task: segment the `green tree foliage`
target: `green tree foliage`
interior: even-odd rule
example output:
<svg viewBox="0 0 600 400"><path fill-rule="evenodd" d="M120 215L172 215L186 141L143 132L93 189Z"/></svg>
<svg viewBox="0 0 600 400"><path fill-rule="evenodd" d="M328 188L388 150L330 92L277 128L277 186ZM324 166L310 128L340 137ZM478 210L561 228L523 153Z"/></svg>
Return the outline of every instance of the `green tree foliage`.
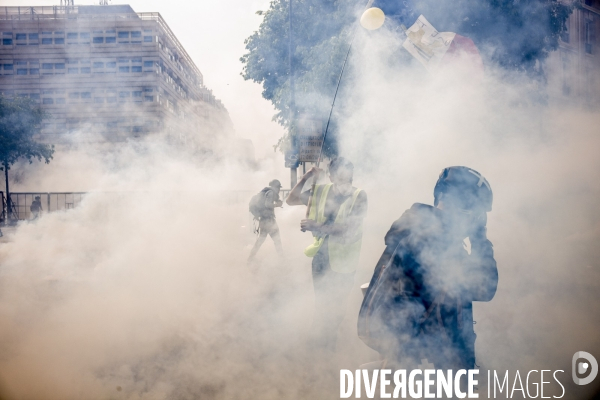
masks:
<svg viewBox="0 0 600 400"><path fill-rule="evenodd" d="M39 143L34 140L34 136L39 133L42 120L48 115L28 98L20 97L9 99L0 95L0 161L1 165L0 169L8 168L20 159L25 158L31 163L35 159L49 163L52 158L54 151L54 147L46 144Z"/></svg>
<svg viewBox="0 0 600 400"><path fill-rule="evenodd" d="M440 31L451 31L472 38L480 50L485 63L498 65L508 70L525 72L532 76L543 77L542 63L549 53L558 47L558 40L565 28L565 21L573 9L557 0L375 0L373 6L381 7L386 14L386 26L411 25L421 13ZM357 18L366 5L366 1L351 0L293 0L293 67L296 86L297 112L321 116L327 116L339 74ZM242 75L246 79L262 84L264 98L272 102L277 111L273 119L289 129L290 79L288 57L288 40L289 36L288 13L289 0L272 0L269 10L260 13L264 18L258 30L245 41L247 52L241 59L244 65Z"/></svg>
<svg viewBox="0 0 600 400"><path fill-rule="evenodd" d="M295 81L296 101L296 115L307 113L325 118L330 106L342 63L348 47L348 37L355 18L356 0L293 0L293 54L292 61ZM272 102L277 110L273 120L289 128L290 115L290 91L289 40L288 0L273 0L268 11L259 12L264 18L259 30L246 39L245 44L248 51L241 59L244 65L242 75L246 79L262 84L264 98Z"/></svg>

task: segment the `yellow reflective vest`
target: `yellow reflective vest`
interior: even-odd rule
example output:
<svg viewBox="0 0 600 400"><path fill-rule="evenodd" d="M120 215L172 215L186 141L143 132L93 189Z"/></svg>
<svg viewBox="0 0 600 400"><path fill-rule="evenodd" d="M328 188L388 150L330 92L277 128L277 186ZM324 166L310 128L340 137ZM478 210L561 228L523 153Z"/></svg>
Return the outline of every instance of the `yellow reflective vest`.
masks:
<svg viewBox="0 0 600 400"><path fill-rule="evenodd" d="M348 232L344 234L332 234L321 237L315 236L313 243L304 250L305 255L309 257L314 257L321 247L326 237L329 236L328 247L330 267L336 272L345 273L350 273L355 271L358 265L362 241L362 220L355 232ZM324 213L327 196L333 184L327 184L325 185L316 185L312 197L308 219L314 220L320 223L324 223L326 219ZM354 206L361 189L356 189L351 197L341 204L333 225L345 223Z"/></svg>

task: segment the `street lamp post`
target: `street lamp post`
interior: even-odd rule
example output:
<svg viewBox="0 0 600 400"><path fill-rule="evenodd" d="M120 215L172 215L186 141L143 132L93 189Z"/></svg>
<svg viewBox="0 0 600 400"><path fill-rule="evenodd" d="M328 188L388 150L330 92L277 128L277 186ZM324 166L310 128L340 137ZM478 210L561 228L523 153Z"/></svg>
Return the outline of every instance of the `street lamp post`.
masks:
<svg viewBox="0 0 600 400"><path fill-rule="evenodd" d="M296 142L295 133L295 92L294 81L293 58L293 43L292 34L293 30L292 13L292 0L289 0L289 13L288 17L289 21L288 59L289 63L290 85L290 102L289 106L290 112L290 116L289 127L291 146L295 153ZM297 184L297 167L293 164L290 169L291 187L292 188Z"/></svg>

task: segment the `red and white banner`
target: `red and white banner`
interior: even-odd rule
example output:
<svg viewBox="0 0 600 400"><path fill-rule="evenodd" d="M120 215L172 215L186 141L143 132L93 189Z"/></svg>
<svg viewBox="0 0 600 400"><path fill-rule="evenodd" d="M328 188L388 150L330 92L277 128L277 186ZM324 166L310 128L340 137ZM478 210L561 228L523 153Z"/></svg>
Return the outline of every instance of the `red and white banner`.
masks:
<svg viewBox="0 0 600 400"><path fill-rule="evenodd" d="M433 72L439 69L452 64L460 60L467 60L470 66L483 73L483 63L478 50L474 43L470 38L451 32L438 32L426 19L423 15L420 15L416 22L409 28L405 30L407 37L402 46L421 63L429 72Z"/></svg>

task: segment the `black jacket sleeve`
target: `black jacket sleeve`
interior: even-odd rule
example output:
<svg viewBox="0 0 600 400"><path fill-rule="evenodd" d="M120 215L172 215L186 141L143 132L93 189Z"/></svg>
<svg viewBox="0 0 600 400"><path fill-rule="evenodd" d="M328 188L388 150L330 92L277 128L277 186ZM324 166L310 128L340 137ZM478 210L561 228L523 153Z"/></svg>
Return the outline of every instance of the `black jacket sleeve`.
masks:
<svg viewBox="0 0 600 400"><path fill-rule="evenodd" d="M491 301L496 292L498 284L498 271L496 262L494 258L492 243L486 238L485 227L475 235L469 238L471 245L471 254L469 257L466 274L469 299L471 301Z"/></svg>

